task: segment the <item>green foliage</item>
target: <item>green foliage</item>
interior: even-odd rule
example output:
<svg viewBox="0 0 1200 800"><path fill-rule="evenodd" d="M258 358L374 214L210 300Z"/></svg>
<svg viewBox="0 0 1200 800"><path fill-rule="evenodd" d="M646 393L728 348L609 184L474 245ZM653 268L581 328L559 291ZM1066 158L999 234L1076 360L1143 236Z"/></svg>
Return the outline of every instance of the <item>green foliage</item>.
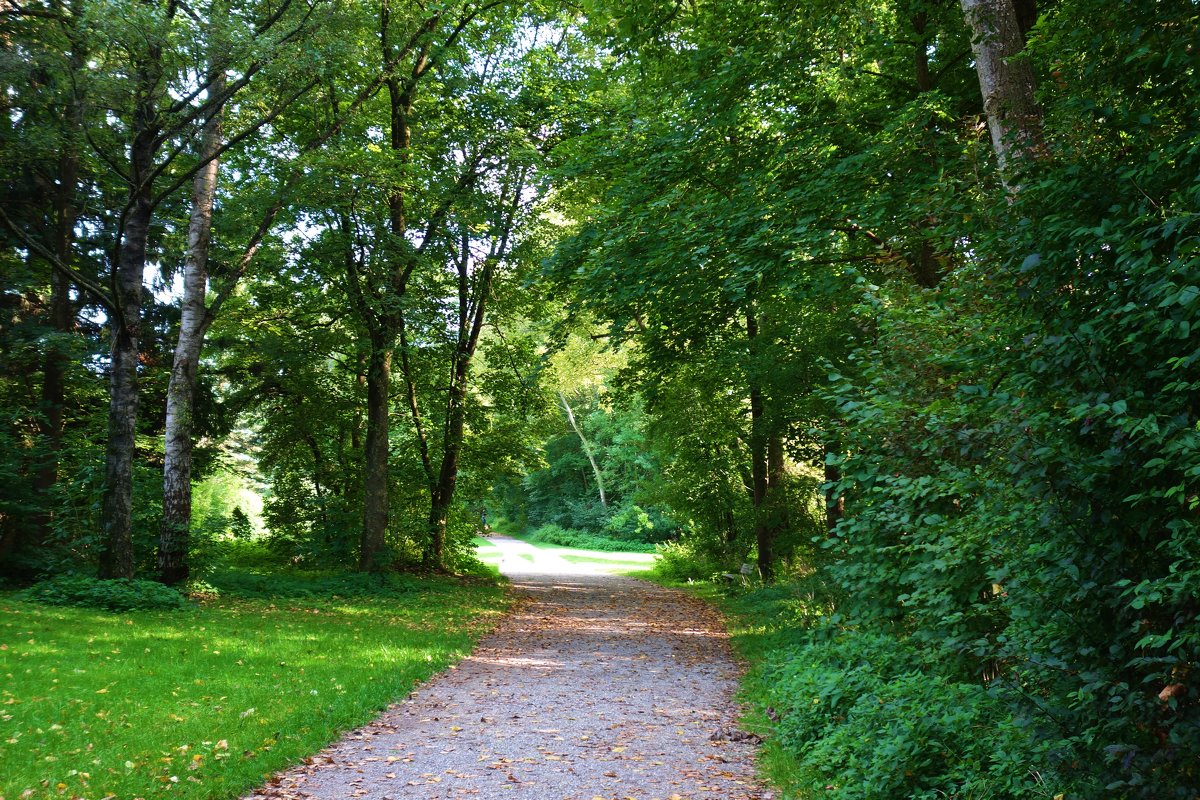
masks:
<svg viewBox="0 0 1200 800"><path fill-rule="evenodd" d="M685 534L678 540L657 545L655 551L658 556L654 566L655 573L662 579L674 582L687 582L711 579L715 575L723 571L723 563L713 558L708 548L696 537Z"/></svg>
<svg viewBox="0 0 1200 800"><path fill-rule="evenodd" d="M636 397L622 397L620 404L610 405L612 399L592 377L591 393L578 391L570 401L579 432L574 431L560 412L555 434L546 439L542 447L546 465L527 470L519 486L509 481L494 496L499 502L500 510L508 519L523 519L533 526L549 525L586 533L600 538L646 544L664 541L676 535L678 526L667 507L643 500L659 460L645 439L646 418ZM601 474L606 496L602 504L593 468L579 436L584 435ZM574 363L576 370L602 369L604 358L594 364Z"/></svg>
<svg viewBox="0 0 1200 800"><path fill-rule="evenodd" d="M381 565L414 568L427 555L436 467L463 435L442 567L477 569L469 548L483 502L554 544L618 550L660 541L660 576L705 580L761 553L765 569L810 577L820 590L754 589L738 600L762 615L763 694L782 714L777 742L818 797L1074 796L1192 800L1200 745L1200 414L1200 146L1200 66L1194 1L1043 3L1022 55L1036 71L1044 143L999 174L979 124L982 105L960 8L954 3L818 0L803 9L773 0L688 4L588 0L581 17L535 14L538 36L519 35L530 19L506 4L484 8L413 91L413 146L389 149L386 91L373 91L380 19L353 4L329 4L300 43L319 80L259 133L227 155L212 261L214 288L229 277L264 209L283 203L279 224L212 329L195 416L203 477L223 437L265 481L265 550L250 535L261 517L218 471L197 492L192 561L220 595L409 599L403 578L351 579L329 571L356 563L363 525L366 380L371 353L392 352L390 515ZM160 186L185 176L199 97L190 98L204 11L124 2L54 15L10 13L0 21L8 114L0 132L1 201L14 226L50 247L65 215L74 234L63 260L105 285L129 188L122 175L141 53L163 44L166 60L147 100L163 105ZM87 568L99 552L105 420L104 355L111 320L87 293L54 280L47 261L5 226L0 236L0 562L20 577ZM141 322L141 411L133 503L139 567L152 570L158 526L161 415L175 310L148 301ZM149 250L167 278L181 258L187 214L181 192L167 193L153 219ZM270 63L228 110L233 131L294 90L289 63ZM449 364L466 344L453 326L487 304L488 322L458 395L447 394ZM251 16L232 16L209 31L239 65L259 52ZM361 92L367 100L319 147L290 160ZM111 55L86 71L69 62L79 48ZM836 530L826 531L826 492L845 502ZM312 569L250 578L232 567ZM70 320L53 320L53 297L71 297ZM435 12L431 42L455 14ZM394 233L398 197L408 234ZM818 636L813 619L837 616ZM52 398L58 362L63 396Z"/></svg>
<svg viewBox="0 0 1200 800"><path fill-rule="evenodd" d="M1039 768L1085 796L1184 798L1194 795L1195 766L1189 755L1200 746L1200 690L1195 683L1200 652L1195 476L1200 474L1200 430L1193 397L1200 386L1193 326L1200 267L1195 231L1200 205L1194 71L1170 67L1196 58L1176 32L1195 22L1195 9L1182 4L1123 15L1102 4L1072 1L1044 17L1031 41L1031 58L1057 78L1042 85L1050 157L1024 165L1018 195L999 199L977 225L963 227L973 240L971 260L933 295L918 296L896 285L865 287L861 315L874 334L832 386L844 420L843 453L835 459L849 513L828 545L837 578L847 591L846 616L873 630L911 631L913 640L939 654L938 674L953 683L990 679L991 694L1003 704L1002 740L1015 728L1037 743L1045 758Z"/></svg>
<svg viewBox="0 0 1200 800"><path fill-rule="evenodd" d="M656 540L655 532L656 527L654 522L646 511L634 504L630 504L617 510L605 521L603 530L606 535L615 539L640 542L652 542Z"/></svg>
<svg viewBox="0 0 1200 800"><path fill-rule="evenodd" d="M798 580L730 595L711 583L694 583L688 588L718 603L726 613L734 645L750 666L743 684L743 698L754 707L744 723L766 735L759 761L786 797L924 800L945 797L987 797L1005 800L1048 798L1078 788L1053 770L1063 741L1033 740L992 686L945 677L936 653L895 632L870 632L845 627L835 604L846 599L817 572ZM1097 796L1091 788L1079 796Z"/></svg>
<svg viewBox="0 0 1200 800"><path fill-rule="evenodd" d="M772 652L761 677L771 688L763 700L780 715L776 728L779 745L791 753L812 789L830 798L861 800L882 797L915 799L948 796L1008 798L1051 797L1061 788L1038 750L1013 723L1002 700L977 682L956 682L940 675L931 656L891 636L845 631L832 638L816 635L808 643Z"/></svg>
<svg viewBox="0 0 1200 800"><path fill-rule="evenodd" d="M37 583L25 591L23 596L30 600L57 606L78 606L96 608L114 612L124 612L134 610L165 610L183 608L186 602L184 596L174 589L157 582L144 580L106 580L74 575L63 575Z"/></svg>

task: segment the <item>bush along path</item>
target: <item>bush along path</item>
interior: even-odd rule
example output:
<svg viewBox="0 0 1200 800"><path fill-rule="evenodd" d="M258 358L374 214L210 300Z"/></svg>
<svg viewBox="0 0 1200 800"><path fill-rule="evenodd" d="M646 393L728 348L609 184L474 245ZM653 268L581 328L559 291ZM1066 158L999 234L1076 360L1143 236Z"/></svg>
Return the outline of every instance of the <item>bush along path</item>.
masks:
<svg viewBox="0 0 1200 800"><path fill-rule="evenodd" d="M731 699L738 676L719 617L709 606L680 592L631 579L592 571L512 539L497 536L493 541L505 554L500 567L513 581L520 598L516 610L480 643L473 655L425 685L377 719L293 769L279 775L247 800L290 798L403 798L518 797L533 800L574 798L766 800L772 796L754 781L753 746L733 728L737 710Z"/></svg>

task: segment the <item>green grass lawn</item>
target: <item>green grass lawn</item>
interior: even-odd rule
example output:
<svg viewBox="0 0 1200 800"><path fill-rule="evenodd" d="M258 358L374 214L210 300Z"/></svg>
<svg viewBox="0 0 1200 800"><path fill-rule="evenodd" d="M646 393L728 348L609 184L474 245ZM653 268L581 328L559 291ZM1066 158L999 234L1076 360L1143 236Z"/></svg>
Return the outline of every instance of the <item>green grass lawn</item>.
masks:
<svg viewBox="0 0 1200 800"><path fill-rule="evenodd" d="M271 773L316 751L342 731L363 723L419 682L467 654L476 639L506 608L504 590L492 582L468 583L446 579L415 581L413 591L396 596L262 600L216 599L182 611L115 614L85 609L42 606L0 593L0 800L24 798L231 798L253 788Z"/></svg>
<svg viewBox="0 0 1200 800"><path fill-rule="evenodd" d="M561 557L571 563L585 564L596 567L604 571L624 573L651 570L657 557L654 553L600 551L566 547L558 545L535 541L523 536L514 536L536 548Z"/></svg>
<svg viewBox="0 0 1200 800"><path fill-rule="evenodd" d="M650 554L624 553L577 550L566 548L547 548L555 550L562 558L572 563L587 564L607 572L632 573L652 570L654 556Z"/></svg>

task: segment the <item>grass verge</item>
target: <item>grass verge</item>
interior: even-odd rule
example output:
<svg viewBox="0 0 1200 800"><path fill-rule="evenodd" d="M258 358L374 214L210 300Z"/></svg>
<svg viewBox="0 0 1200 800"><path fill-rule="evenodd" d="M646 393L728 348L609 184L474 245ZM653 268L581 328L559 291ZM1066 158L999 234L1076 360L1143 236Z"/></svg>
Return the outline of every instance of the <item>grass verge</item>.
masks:
<svg viewBox="0 0 1200 800"><path fill-rule="evenodd" d="M548 553L559 556L569 562L588 565L606 572L620 574L631 573L637 575L653 569L657 557L654 553L632 552L600 551L569 547L537 540L524 533L514 532L511 528L503 532L510 536ZM497 568L502 557L500 550L488 539L476 536L473 541L476 548L476 555L483 563ZM532 556L521 555L532 561Z"/></svg>
<svg viewBox="0 0 1200 800"><path fill-rule="evenodd" d="M49 607L0 594L0 798L232 798L250 790L274 772L320 749L340 732L363 723L418 683L463 657L506 607L504 591L496 582L414 578L409 591L381 596L292 597L284 600L215 598L181 611L112 613L76 608Z"/></svg>
<svg viewBox="0 0 1200 800"><path fill-rule="evenodd" d="M657 556L653 553L592 550L555 544L537 540L527 535L512 535L516 538L534 547L560 557L571 563L584 564L599 568L603 571L618 573L648 571L653 569ZM482 553L479 557L487 563Z"/></svg>

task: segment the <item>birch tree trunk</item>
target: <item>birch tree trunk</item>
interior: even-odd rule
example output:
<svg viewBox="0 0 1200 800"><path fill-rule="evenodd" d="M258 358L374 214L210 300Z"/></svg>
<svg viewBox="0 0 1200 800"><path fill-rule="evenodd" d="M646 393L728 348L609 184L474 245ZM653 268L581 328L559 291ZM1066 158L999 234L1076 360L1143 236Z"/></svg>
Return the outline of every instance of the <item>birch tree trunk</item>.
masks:
<svg viewBox="0 0 1200 800"><path fill-rule="evenodd" d="M960 0L965 19L972 33L972 48L991 140L1006 189L1014 193L1013 171L1020 162L1039 153L1044 147L1041 124L1041 112L1035 101L1035 81L1032 68L1027 59L1017 57L1025 44L1020 20L1013 0Z"/></svg>
<svg viewBox="0 0 1200 800"><path fill-rule="evenodd" d="M210 160L193 178L192 206L184 271L181 322L166 399L163 500L163 518L161 523L158 562L160 580L169 585L185 581L189 574L187 558L192 506L192 484L193 412L198 363L206 331L210 322L205 304L207 281L207 265L213 217L214 200L219 168L217 156L222 144L222 110L218 109L203 127L199 157ZM224 91L224 76L218 74L209 90L210 97Z"/></svg>
<svg viewBox="0 0 1200 800"><path fill-rule="evenodd" d="M583 451L591 466L597 485L599 497L602 507L607 508L607 502L602 475L589 442L584 436L564 393L559 392L559 399L565 411L570 425L580 440Z"/></svg>

